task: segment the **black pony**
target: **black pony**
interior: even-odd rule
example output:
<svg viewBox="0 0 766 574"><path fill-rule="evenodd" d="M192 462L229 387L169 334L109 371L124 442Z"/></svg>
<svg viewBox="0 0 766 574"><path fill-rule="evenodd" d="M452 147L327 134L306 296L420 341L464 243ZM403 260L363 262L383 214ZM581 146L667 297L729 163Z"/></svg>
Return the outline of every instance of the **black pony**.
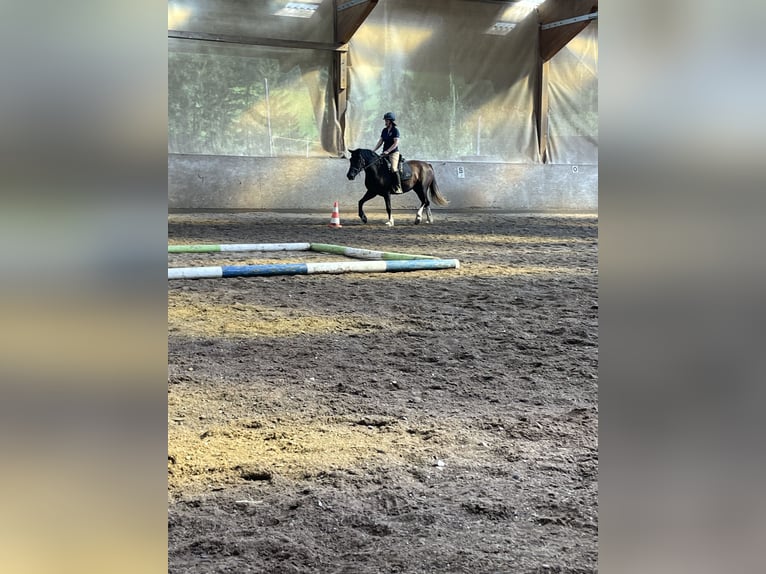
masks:
<svg viewBox="0 0 766 574"><path fill-rule="evenodd" d="M350 167L347 173L347 178L352 181L363 169L365 173L365 186L367 190L365 194L358 203L358 213L363 223L367 223L367 218L363 210L363 203L380 194L384 199L389 220L385 224L393 227L394 223L391 211L391 191L394 180L394 175L390 170L387 159L368 149L350 150ZM439 193L432 165L423 161L412 160L401 163L406 163L402 180L402 189L405 193L411 190L415 191L421 203L416 215L415 224L421 223L423 210L426 209L426 223L432 223L432 217L428 192L433 201L440 205L447 205L448 201Z"/></svg>

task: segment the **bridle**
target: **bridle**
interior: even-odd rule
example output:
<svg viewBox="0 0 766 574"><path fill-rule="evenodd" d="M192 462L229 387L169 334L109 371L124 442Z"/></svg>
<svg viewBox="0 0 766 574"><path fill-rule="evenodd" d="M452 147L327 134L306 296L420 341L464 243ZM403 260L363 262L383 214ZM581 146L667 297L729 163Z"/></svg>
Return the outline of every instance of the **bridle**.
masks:
<svg viewBox="0 0 766 574"><path fill-rule="evenodd" d="M373 166L374 165L386 157L383 155L379 155L376 159L369 163L365 165L364 163L364 159L360 157L360 159L362 163L362 165L353 176L354 179L360 173L369 167Z"/></svg>

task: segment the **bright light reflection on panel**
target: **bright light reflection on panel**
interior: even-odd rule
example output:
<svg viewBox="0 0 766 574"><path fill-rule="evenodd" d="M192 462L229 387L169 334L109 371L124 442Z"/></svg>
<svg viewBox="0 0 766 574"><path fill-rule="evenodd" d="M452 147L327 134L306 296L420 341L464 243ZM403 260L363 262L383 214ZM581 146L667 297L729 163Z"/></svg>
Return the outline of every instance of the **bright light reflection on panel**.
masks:
<svg viewBox="0 0 766 574"><path fill-rule="evenodd" d="M192 13L192 9L189 7L179 3L169 2L168 5L168 30L176 30L183 29L188 22Z"/></svg>
<svg viewBox="0 0 766 574"><path fill-rule="evenodd" d="M515 3L515 6L527 8L531 10L532 9L536 8L544 2L544 0L520 0Z"/></svg>
<svg viewBox="0 0 766 574"><path fill-rule="evenodd" d="M418 26L398 25L394 27L388 27L378 24L365 23L357 32L354 37L355 45L363 43L374 48L377 51L380 47L382 38L385 38L387 31L394 41L385 46L389 53L399 52L402 53L410 53L416 51L427 41L433 36L434 30Z"/></svg>
<svg viewBox="0 0 766 574"><path fill-rule="evenodd" d="M578 35L567 42L566 48L581 58L597 50L598 46L592 39L584 35Z"/></svg>
<svg viewBox="0 0 766 574"><path fill-rule="evenodd" d="M271 140L270 151L274 156L306 155L306 157L322 149L319 132L304 132L300 135L295 133L290 127L293 123L305 123L307 114L312 114L313 108L309 86L318 85L317 71L311 71L291 80L283 80L279 86L271 86L270 97L259 98L231 122L229 129L234 132L244 130L253 134L262 132L269 126L269 132L260 134ZM305 165L307 172L311 166Z"/></svg>
<svg viewBox="0 0 766 574"><path fill-rule="evenodd" d="M356 33L353 40L354 48L354 56L357 62L364 62L364 65L357 65L353 67L352 74L359 79L362 85L373 85L384 72L384 61L387 57L397 57L415 52L426 42L431 39L434 33L433 29L415 26L396 26L394 31L381 24L365 23ZM385 51L380 51L381 39L386 37L387 31L389 35Z"/></svg>
<svg viewBox="0 0 766 574"><path fill-rule="evenodd" d="M524 19L539 3L534 2L529 4L524 2L519 2L505 9L499 19L498 17L498 22L513 22L517 23Z"/></svg>

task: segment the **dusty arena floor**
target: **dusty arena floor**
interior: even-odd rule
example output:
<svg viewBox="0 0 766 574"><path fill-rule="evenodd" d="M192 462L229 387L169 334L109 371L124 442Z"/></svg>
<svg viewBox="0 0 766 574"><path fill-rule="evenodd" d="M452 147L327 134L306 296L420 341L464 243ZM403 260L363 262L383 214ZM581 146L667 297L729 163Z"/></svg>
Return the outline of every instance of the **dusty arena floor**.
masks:
<svg viewBox="0 0 766 574"><path fill-rule="evenodd" d="M531 215L434 209L435 224L413 226L414 212L395 211L396 227L384 227L385 213L369 210L370 223L363 225L342 205L340 229L330 228L328 213L171 213L167 224L170 244L311 242L460 259L460 269L391 273L359 273L168 281L168 555L170 572L381 574L597 572L598 547L598 221L595 215ZM343 260L338 256L309 252L168 254L169 267Z"/></svg>

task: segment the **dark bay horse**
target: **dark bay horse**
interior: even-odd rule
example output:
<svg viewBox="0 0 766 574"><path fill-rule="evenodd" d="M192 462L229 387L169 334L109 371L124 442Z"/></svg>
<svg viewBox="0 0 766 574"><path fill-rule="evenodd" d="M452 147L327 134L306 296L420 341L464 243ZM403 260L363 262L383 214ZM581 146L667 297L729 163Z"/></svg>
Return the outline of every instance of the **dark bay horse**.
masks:
<svg viewBox="0 0 766 574"><path fill-rule="evenodd" d="M363 204L379 194L384 198L388 219L386 225L393 226L394 222L391 210L391 190L395 179L394 174L390 172L389 166L385 158L368 149L350 150L350 167L347 173L347 178L352 181L363 169L365 173L365 186L367 191L358 204L358 214L363 223L367 223L367 218L363 210ZM436 182L433 168L431 164L423 161L410 160L406 162L413 174L407 179L402 178L402 189L405 193L413 189L422 203L416 213L415 225L421 223L424 209L426 213L426 223L432 223L432 217L428 193L433 201L440 205L445 205L449 203L440 193Z"/></svg>

